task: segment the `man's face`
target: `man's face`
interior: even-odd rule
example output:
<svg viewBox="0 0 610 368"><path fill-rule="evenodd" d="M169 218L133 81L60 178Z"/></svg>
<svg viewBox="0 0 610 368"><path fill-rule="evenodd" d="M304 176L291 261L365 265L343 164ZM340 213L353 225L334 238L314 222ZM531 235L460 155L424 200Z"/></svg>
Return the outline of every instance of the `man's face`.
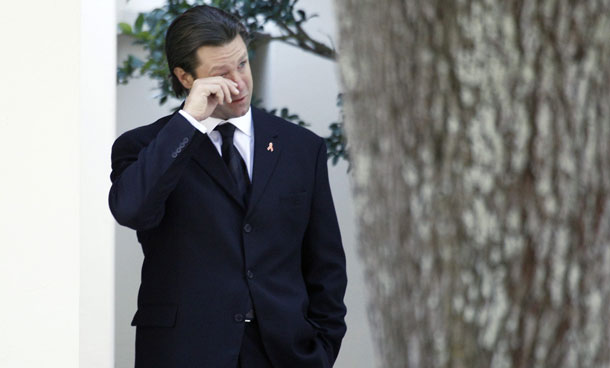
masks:
<svg viewBox="0 0 610 368"><path fill-rule="evenodd" d="M217 106L211 116L222 119L227 119L242 116L247 113L251 102L251 97L253 84L246 45L239 34L237 37L227 44L220 46L202 46L197 51L197 56L199 61L199 65L195 70L195 78L202 78L220 76L234 81L238 85L239 95L232 95L232 103L225 103Z"/></svg>

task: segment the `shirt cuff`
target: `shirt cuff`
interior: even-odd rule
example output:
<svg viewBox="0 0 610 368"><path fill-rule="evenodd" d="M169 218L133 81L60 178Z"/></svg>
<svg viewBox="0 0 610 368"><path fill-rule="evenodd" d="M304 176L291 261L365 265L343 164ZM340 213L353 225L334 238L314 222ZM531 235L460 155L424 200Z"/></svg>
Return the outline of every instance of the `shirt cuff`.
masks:
<svg viewBox="0 0 610 368"><path fill-rule="evenodd" d="M184 110L179 110L179 112L189 123L203 134L207 134L208 132L207 128L201 123L194 118Z"/></svg>

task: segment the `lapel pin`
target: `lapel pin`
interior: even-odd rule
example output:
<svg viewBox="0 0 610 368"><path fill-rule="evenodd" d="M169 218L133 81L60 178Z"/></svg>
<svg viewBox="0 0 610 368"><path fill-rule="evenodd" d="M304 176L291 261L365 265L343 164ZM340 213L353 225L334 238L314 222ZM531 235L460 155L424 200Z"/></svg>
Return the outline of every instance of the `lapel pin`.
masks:
<svg viewBox="0 0 610 368"><path fill-rule="evenodd" d="M274 151L273 144L274 143L270 142L267 148L267 151L273 152Z"/></svg>

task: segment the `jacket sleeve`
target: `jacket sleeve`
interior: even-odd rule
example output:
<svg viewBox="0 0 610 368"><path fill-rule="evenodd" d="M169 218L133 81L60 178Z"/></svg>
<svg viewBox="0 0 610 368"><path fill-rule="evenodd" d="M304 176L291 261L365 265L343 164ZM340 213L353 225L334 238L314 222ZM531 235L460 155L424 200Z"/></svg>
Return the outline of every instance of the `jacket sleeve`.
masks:
<svg viewBox="0 0 610 368"><path fill-rule="evenodd" d="M146 230L157 226L163 217L165 201L176 185L189 160L191 148L195 146L201 134L181 115L176 113L169 120L158 132L155 137L145 138L138 129L128 132L117 138L112 148L112 169L111 178L112 184L109 194L109 206L112 213L118 223L136 230Z"/></svg>
<svg viewBox="0 0 610 368"><path fill-rule="evenodd" d="M308 227L305 234L303 249L303 272L309 296L308 320L318 329L318 338L322 340L332 366L336 359L346 328L344 317L346 313L346 308L343 300L347 282L345 257L328 178L326 145L322 139L318 152L316 167L315 180L311 211Z"/></svg>

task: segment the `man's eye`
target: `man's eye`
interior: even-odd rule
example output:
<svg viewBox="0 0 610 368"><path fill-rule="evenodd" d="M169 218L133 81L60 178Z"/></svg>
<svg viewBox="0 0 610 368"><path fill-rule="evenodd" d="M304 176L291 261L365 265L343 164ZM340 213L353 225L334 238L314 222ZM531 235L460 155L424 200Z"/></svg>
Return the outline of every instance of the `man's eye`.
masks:
<svg viewBox="0 0 610 368"><path fill-rule="evenodd" d="M242 68L246 65L246 61L242 61L239 65L240 68Z"/></svg>

